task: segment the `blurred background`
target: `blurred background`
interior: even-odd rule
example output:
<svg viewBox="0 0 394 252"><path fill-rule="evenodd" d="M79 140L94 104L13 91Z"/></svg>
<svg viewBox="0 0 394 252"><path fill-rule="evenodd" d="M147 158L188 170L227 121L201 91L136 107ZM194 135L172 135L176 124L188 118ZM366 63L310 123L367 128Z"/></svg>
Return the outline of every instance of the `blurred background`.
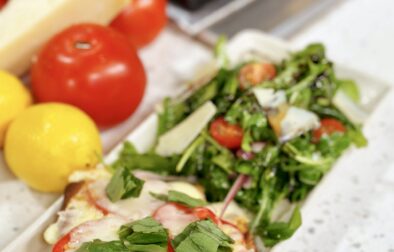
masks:
<svg viewBox="0 0 394 252"><path fill-rule="evenodd" d="M293 35L317 18L328 12L342 1L338 0L297 0L293 1L285 0L171 0L169 7L169 15L179 26L183 30L189 34L195 35L209 31L218 34L226 34L231 37L239 31L246 28L253 29L258 29L283 38L287 38Z"/></svg>

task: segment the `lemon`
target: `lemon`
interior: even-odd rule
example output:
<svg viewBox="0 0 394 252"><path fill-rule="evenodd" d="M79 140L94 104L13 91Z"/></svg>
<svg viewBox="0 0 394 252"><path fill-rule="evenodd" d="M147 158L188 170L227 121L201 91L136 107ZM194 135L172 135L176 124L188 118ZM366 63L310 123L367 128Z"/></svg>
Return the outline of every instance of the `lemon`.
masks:
<svg viewBox="0 0 394 252"><path fill-rule="evenodd" d="M102 148L99 133L93 121L83 112L77 108L69 105L58 103L43 103L45 104L35 105L30 107L17 116L10 125L6 135L4 150L6 162L15 175L34 189L45 192L61 192L67 184L68 176L75 170L92 168L99 162L99 158L102 154Z"/></svg>
<svg viewBox="0 0 394 252"><path fill-rule="evenodd" d="M32 103L32 99L30 94L26 87L22 84L20 80L12 75L4 71L0 70L0 149L3 146L6 129L7 129L10 122L22 111Z"/></svg>

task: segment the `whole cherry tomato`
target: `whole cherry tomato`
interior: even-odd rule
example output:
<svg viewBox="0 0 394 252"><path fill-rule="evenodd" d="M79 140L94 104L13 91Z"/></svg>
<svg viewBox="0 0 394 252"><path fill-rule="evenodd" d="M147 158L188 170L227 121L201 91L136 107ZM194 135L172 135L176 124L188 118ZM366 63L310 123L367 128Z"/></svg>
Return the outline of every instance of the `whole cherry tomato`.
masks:
<svg viewBox="0 0 394 252"><path fill-rule="evenodd" d="M334 133L337 132L344 133L346 130L345 126L339 121L335 119L331 118L325 118L320 121L320 127L312 132L313 141L316 142L318 142L322 136L323 137L325 135L329 135Z"/></svg>
<svg viewBox="0 0 394 252"><path fill-rule="evenodd" d="M166 24L167 22L166 6L167 0L132 0L119 15L115 18L111 24L111 26L126 35L136 48L140 48L145 46L151 42L160 32Z"/></svg>
<svg viewBox="0 0 394 252"><path fill-rule="evenodd" d="M245 65L240 69L238 77L240 84L241 88L248 88L248 87L257 85L267 80L272 80L276 75L276 69L274 65L269 63L250 63Z"/></svg>
<svg viewBox="0 0 394 252"><path fill-rule="evenodd" d="M2 9L7 2L7 0L0 0L0 11Z"/></svg>
<svg viewBox="0 0 394 252"><path fill-rule="evenodd" d="M93 24L80 24L71 27L56 35L44 47L32 67L31 74L33 92L38 102L48 102L53 101L73 104L88 113L96 122L100 126L107 127L118 123L126 119L135 111L142 99L146 83L146 78L143 66L136 52L124 36L111 28Z"/></svg>
<svg viewBox="0 0 394 252"><path fill-rule="evenodd" d="M219 117L212 122L209 130L212 137L221 145L231 149L239 148L241 146L243 135L243 131L241 127L237 125L229 124L223 117Z"/></svg>

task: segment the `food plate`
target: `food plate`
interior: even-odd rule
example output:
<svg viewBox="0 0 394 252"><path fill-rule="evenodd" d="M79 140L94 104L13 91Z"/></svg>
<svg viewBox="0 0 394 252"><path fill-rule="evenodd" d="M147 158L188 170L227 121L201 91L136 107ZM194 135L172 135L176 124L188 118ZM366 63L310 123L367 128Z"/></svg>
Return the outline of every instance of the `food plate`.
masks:
<svg viewBox="0 0 394 252"><path fill-rule="evenodd" d="M250 57L258 57L277 62L286 57L291 50L290 46L284 42L256 31L243 31L233 38L228 45L228 53L231 62L235 63L240 60L250 59ZM60 209L62 202L62 198L60 198L39 218L16 239L5 248L2 252L46 251L50 251L50 246L46 244L42 238L42 234L44 230L50 223L54 221L56 213ZM359 85L362 97L361 101L361 105L370 115L388 90L389 86L381 82L367 76L345 68L338 67L337 72L340 76L356 80ZM152 114L135 130L125 139L133 142L139 151L146 151L155 141L157 118L157 114ZM315 201L330 192L330 188L334 188L338 186L329 179L337 173L337 164L331 173L323 180L309 197L303 206L302 213L309 212L311 216L315 216L319 209ZM116 159L118 153L121 148L121 144L113 149L110 154L106 156L105 161L109 163ZM352 149L340 159L340 163L346 159L351 158ZM304 222L309 222L309 215L304 215ZM279 249L282 245L273 250L288 251ZM330 223L326 223L329 228ZM294 251L299 251L293 247ZM292 240L298 237L296 235ZM315 196L319 193L319 197ZM334 207L331 211L335 211Z"/></svg>

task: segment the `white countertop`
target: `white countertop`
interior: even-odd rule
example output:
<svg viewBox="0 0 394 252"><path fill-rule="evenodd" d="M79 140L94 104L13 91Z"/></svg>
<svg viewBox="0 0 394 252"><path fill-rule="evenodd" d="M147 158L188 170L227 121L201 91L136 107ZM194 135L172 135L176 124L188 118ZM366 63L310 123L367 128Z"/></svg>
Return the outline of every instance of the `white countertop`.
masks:
<svg viewBox="0 0 394 252"><path fill-rule="evenodd" d="M368 181L371 186L369 191L360 191L360 199L354 203L355 211L360 211L360 219L352 220L344 233L335 241L327 244L319 249L321 245L312 242L322 240L326 234L314 225L313 233L311 227L312 223L306 223L291 241L281 251L292 251L292 244L297 243L298 248L304 246L303 252L314 251L394 251L394 240L392 236L394 229L394 159L392 144L394 140L394 117L390 116L394 107L394 93L390 92L366 127L366 133L370 140L370 146L359 155L376 155L376 162L371 165L372 170L384 162L386 167L391 166L389 170L382 170L382 177L372 178ZM326 45L329 57L336 62L364 72L390 83L394 83L393 59L394 53L394 0L348 0L338 6L328 14L323 16L309 27L290 40L295 47L301 47L309 42L320 41ZM152 46L141 53L151 80L148 95L136 116L116 129L104 134L103 140L109 147L115 135L123 135L151 110L153 105L159 98L173 93L175 87L186 80L192 74L179 70L183 67L188 68L188 57L196 57L202 60L207 56L207 50L202 47L191 50L189 46L190 40L184 36L175 42L171 40L173 31L167 29ZM0 249L8 243L41 213L55 199L56 195L44 195L32 192L14 178L12 174L2 164L0 159L0 233ZM15 195L23 195L23 200Z"/></svg>
<svg viewBox="0 0 394 252"><path fill-rule="evenodd" d="M338 198L352 207L343 210L350 213L340 213L327 219L334 222L338 221L342 226L327 231L322 220L309 218L291 240L281 245L279 251L290 252L329 252L336 251L340 252L371 251L394 252L394 154L393 150L394 136L394 118L393 114L394 104L394 91L391 91L377 109L365 127L365 132L369 141L369 146L365 149L357 152L361 163L368 156L369 163L362 166L366 169L377 169L380 176L367 178L359 181L353 178L343 179L349 183L354 183L355 197L351 199ZM325 44L329 57L335 62L341 65L348 66L384 81L393 86L394 82L394 0L348 0L339 5L331 12L325 15L291 39L290 43L296 47L301 47L310 42L320 41ZM347 164L350 169L357 169L362 168L354 164ZM321 200L323 210L325 201ZM346 221L340 218L348 218Z"/></svg>

